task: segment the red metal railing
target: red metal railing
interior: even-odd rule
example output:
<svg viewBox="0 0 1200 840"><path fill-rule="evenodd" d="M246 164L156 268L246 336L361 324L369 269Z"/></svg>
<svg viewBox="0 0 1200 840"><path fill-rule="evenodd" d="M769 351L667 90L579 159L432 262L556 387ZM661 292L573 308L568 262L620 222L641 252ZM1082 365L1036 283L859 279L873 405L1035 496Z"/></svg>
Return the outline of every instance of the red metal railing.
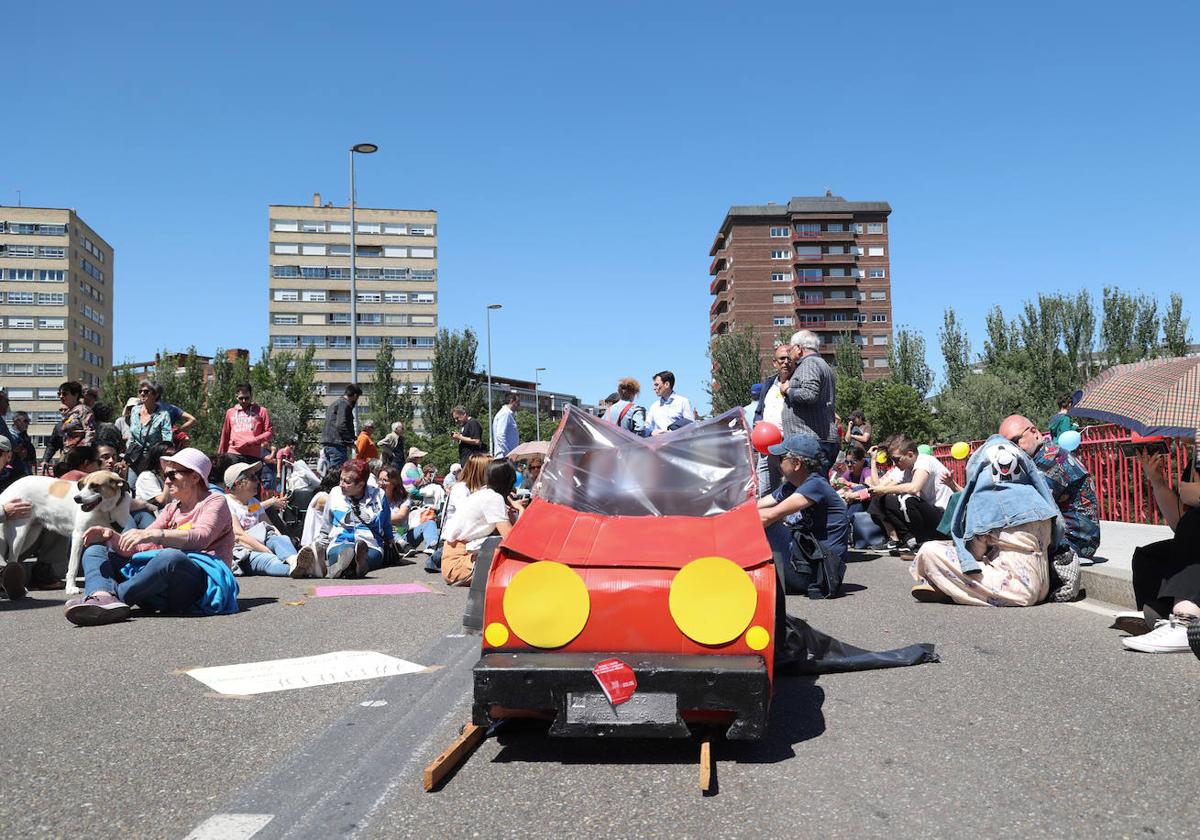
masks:
<svg viewBox="0 0 1200 840"><path fill-rule="evenodd" d="M1111 424L1088 426L1081 430L1082 442L1073 454L1091 473L1095 486L1101 519L1139 524L1165 524L1159 511L1149 484L1144 478L1140 462L1122 454L1120 444L1131 441L1130 430ZM952 444L938 444L933 447L933 454L945 465L960 484L964 481L966 460L955 460L951 454ZM1168 455L1167 473L1178 478L1187 459L1187 445L1173 444ZM970 448L972 453L985 441L971 441Z"/></svg>

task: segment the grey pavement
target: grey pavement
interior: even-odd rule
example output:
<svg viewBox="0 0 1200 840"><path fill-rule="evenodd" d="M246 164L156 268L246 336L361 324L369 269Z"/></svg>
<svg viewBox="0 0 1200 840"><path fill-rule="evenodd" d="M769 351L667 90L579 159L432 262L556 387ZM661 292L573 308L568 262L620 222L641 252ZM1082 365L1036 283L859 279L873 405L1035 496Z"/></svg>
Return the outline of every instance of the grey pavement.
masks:
<svg viewBox="0 0 1200 840"><path fill-rule="evenodd" d="M863 647L886 648L921 641L936 642L942 662L908 669L777 680L769 738L757 744L717 743L719 794L700 798L694 742L552 740L536 725L504 727L436 794L421 791L420 768L447 746L469 714L469 670L479 642L457 627L466 597L413 567L380 571L373 582L429 581L439 595L321 599L306 596L311 582L256 578L242 580L245 611L236 616L188 619L147 617L105 628L73 628L62 619L60 593L35 593L23 603L1 602L0 694L5 724L0 764L6 795L0 799L0 834L7 837L184 837L220 814L256 814L257 837L756 837L766 835L840 837L1094 837L1194 836L1200 809L1189 768L1197 724L1200 663L1190 654L1150 655L1125 652L1102 609L1063 605L1007 610L916 604L904 561L883 557L850 564L848 596L820 603L791 597L788 608L821 629ZM239 698L218 696L181 670L341 650L375 650L438 668L429 672Z"/></svg>

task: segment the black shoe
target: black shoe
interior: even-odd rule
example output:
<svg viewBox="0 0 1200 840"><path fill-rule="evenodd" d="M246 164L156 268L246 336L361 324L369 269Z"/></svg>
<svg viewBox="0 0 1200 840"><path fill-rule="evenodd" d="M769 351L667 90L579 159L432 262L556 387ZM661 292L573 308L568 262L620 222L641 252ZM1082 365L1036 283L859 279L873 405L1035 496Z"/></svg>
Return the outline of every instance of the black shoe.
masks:
<svg viewBox="0 0 1200 840"><path fill-rule="evenodd" d="M13 561L6 564L0 574L0 584L7 594L8 598L13 601L23 598L26 593L25 582L26 578L24 570L20 561Z"/></svg>
<svg viewBox="0 0 1200 840"><path fill-rule="evenodd" d="M1187 636L1190 648L1196 657L1200 659L1200 621L1193 621L1190 625L1187 632Z"/></svg>
<svg viewBox="0 0 1200 840"><path fill-rule="evenodd" d="M355 543L354 560L355 576L360 579L366 577L369 571L368 564L368 545L364 542L358 541Z"/></svg>
<svg viewBox="0 0 1200 840"><path fill-rule="evenodd" d="M893 556L899 556L903 547L904 549L904 544L897 540L889 540L885 545L886 550Z"/></svg>

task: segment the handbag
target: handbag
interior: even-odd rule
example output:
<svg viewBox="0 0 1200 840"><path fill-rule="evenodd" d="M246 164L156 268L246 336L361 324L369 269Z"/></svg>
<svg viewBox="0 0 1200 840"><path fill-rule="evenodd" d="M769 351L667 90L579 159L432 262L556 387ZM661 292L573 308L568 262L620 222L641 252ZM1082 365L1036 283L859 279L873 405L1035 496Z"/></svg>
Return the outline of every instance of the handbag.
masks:
<svg viewBox="0 0 1200 840"><path fill-rule="evenodd" d="M382 565L387 566L410 565L412 561L407 561L402 556L394 540L386 540L380 532L376 530L372 522L363 518L357 501L348 498L351 507L358 521L365 525L375 538L380 547L382 555Z"/></svg>

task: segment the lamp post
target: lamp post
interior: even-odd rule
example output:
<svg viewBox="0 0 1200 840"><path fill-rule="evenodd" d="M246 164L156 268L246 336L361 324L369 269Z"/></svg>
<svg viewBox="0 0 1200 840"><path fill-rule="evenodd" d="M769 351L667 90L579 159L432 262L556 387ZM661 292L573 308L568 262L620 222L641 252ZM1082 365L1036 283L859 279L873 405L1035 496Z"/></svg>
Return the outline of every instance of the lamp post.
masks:
<svg viewBox="0 0 1200 840"><path fill-rule="evenodd" d="M492 372L491 343L490 316L492 311L502 309L502 304L488 304L486 311L487 355L487 376L488 418L489 422L488 431L491 454L494 455L496 451L496 441L494 440L493 419Z"/></svg>
<svg viewBox="0 0 1200 840"><path fill-rule="evenodd" d="M538 395L539 378L538 374L545 371L546 367L535 367L534 390L535 394L535 438L540 441L540 401Z"/></svg>
<svg viewBox="0 0 1200 840"><path fill-rule="evenodd" d="M357 307L356 234L355 211L356 203L355 180L355 154L372 154L378 150L378 146L371 143L359 143L349 148L350 195L349 199L350 219L350 261L351 275L350 279L351 337L351 353L350 376L352 384L357 384Z"/></svg>

